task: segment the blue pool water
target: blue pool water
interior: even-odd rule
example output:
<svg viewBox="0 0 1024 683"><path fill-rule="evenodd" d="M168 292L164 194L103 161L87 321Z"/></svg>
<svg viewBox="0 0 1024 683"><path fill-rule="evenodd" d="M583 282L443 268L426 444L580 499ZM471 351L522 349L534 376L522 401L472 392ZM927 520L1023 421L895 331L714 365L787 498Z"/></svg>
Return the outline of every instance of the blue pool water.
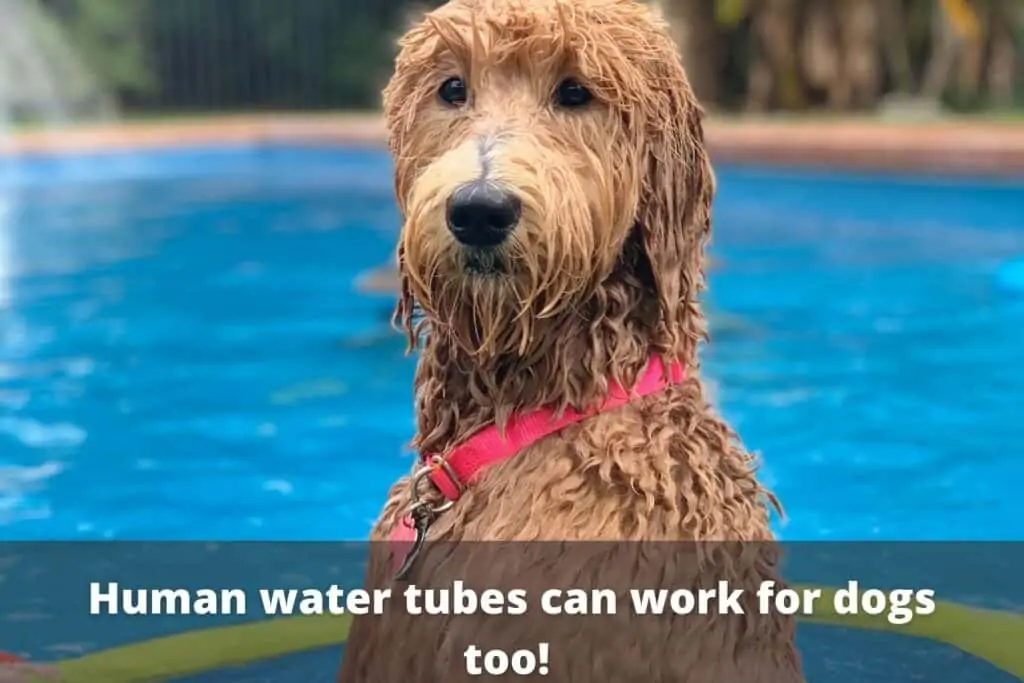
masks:
<svg viewBox="0 0 1024 683"><path fill-rule="evenodd" d="M404 358L401 339L383 334L390 301L356 294L356 275L390 257L397 226L388 159L377 151L278 149L230 149L0 162L0 539L334 539L364 537L390 483L410 467L412 359ZM784 501L789 519L779 530L788 539L1024 539L1024 411L1024 292L1006 272L1024 253L1024 185L720 168L710 305L717 334L704 359L722 410L765 461L763 475Z"/></svg>

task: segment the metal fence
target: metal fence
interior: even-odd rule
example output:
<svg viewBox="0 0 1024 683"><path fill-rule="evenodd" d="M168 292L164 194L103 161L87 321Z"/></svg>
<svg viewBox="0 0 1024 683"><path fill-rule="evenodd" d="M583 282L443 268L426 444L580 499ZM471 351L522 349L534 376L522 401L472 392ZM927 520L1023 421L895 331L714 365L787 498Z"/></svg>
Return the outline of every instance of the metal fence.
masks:
<svg viewBox="0 0 1024 683"><path fill-rule="evenodd" d="M155 113L272 110L303 110L374 107L378 104L379 92L388 75L395 38L409 9L403 0L0 0L0 15L9 28L23 37L16 54L6 56L15 46L0 47L0 60L10 63L44 64L52 71L57 63L68 63L54 57L59 50L73 51L85 71L124 110ZM63 97L73 104L81 93L33 87L45 77L16 80L22 100ZM43 23L62 32L64 46L44 37Z"/></svg>

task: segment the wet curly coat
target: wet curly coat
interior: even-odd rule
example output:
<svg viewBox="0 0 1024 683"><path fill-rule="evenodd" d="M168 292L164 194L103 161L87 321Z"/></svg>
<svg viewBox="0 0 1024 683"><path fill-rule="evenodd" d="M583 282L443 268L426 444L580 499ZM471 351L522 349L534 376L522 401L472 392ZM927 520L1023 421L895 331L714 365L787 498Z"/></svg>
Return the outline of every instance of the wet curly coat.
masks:
<svg viewBox="0 0 1024 683"><path fill-rule="evenodd" d="M486 471L431 528L430 541L745 541L742 564L700 564L704 578L730 575L753 581L775 578L769 519L775 500L755 479L755 462L709 405L699 374L698 347L707 334L700 303L715 181L703 141L702 116L666 27L647 5L631 0L456 0L428 14L401 39L395 72L384 94L397 197L404 220L398 254L402 290L395 317L421 351L415 386L418 432L413 445L421 452L444 452L487 424L503 424L513 412L544 406L585 408L601 400L612 380L631 386L652 354L685 364L688 379L680 385L565 429ZM710 619L640 619L619 615L621 629L575 624L576 638L547 678L568 681L801 681L792 620L777 616ZM339 679L346 683L468 680L460 656L467 643L507 644L524 638L525 622L502 618L485 622L393 614L356 620ZM514 199L515 225L497 244L462 239L451 229L451 197L473 182ZM410 507L408 476L393 486L371 539L383 542ZM523 567L509 560L477 567L494 586L513 582ZM383 556L371 561L367 582L376 588L392 585L391 566ZM609 578L574 567L573 581L586 587ZM552 558L546 569L553 579L569 571ZM622 579L638 571L620 563Z"/></svg>

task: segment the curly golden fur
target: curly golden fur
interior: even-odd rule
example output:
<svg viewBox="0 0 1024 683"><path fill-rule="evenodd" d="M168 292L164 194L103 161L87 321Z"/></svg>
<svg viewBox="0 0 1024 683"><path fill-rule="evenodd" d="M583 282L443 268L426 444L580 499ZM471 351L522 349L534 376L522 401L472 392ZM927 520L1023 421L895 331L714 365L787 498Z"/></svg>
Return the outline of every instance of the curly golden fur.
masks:
<svg viewBox="0 0 1024 683"><path fill-rule="evenodd" d="M666 27L644 4L630 0L455 0L428 14L401 39L395 73L384 94L397 197L404 221L398 253L401 287L396 319L422 351L415 382L418 432L413 444L420 452L443 453L487 424L503 425L512 413L544 406L586 408L604 397L612 380L631 386L653 353L688 368L685 383L570 427L486 471L430 530L430 541L745 541L758 549L736 553L745 564L701 565L703 580L727 575L753 581L775 578L769 521L774 499L755 479L755 462L709 405L699 376L698 347L707 334L700 304L714 181L703 139L702 116ZM552 677L568 681L801 681L792 620L775 615L702 621L647 620L578 640ZM340 678L345 683L464 680L456 645L485 627L391 615L358 619L351 634ZM515 194L520 200L519 222L500 246L468 248L455 239L445 220L449 199L459 186L481 180ZM394 485L371 539L383 542L410 506L408 476ZM552 95L570 77L594 95L584 107L560 108ZM464 80L467 99L455 106L440 100L438 87L453 76ZM515 582L516 562L493 562L483 571L495 586ZM392 567L380 557L370 562L369 584L390 586ZM514 641L524 622L505 619L486 628ZM592 586L598 577L584 571L576 579ZM550 565L552 577L567 570Z"/></svg>

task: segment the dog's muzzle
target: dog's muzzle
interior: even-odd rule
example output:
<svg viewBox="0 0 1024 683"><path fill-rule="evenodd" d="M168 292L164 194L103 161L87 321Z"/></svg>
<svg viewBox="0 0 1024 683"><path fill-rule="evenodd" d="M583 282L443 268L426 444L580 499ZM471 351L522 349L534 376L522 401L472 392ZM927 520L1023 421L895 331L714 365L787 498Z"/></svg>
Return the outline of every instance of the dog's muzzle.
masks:
<svg viewBox="0 0 1024 683"><path fill-rule="evenodd" d="M492 248L501 245L519 222L521 210L521 203L518 197L492 183L484 181L475 181L461 186L452 193L447 204L447 225L455 239L464 246L475 248Z"/></svg>

